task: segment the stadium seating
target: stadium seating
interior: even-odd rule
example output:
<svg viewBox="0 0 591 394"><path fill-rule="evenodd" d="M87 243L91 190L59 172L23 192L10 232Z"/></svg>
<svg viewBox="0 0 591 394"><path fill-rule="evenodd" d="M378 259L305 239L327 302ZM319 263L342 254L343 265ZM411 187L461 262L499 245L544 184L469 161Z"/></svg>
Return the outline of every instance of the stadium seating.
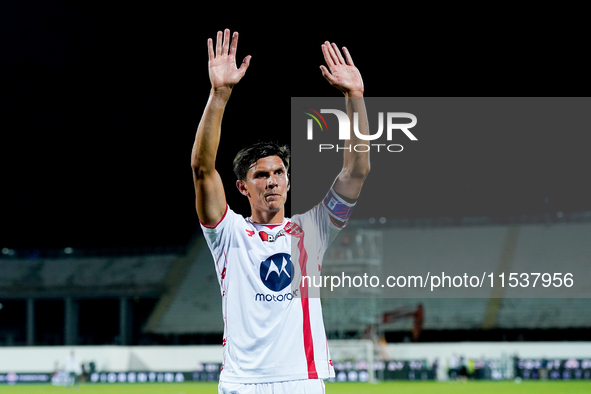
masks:
<svg viewBox="0 0 591 394"><path fill-rule="evenodd" d="M92 295L102 294L110 290L121 289L143 291L160 289L163 281L172 264L178 256L173 253L163 255L144 255L116 257L75 257L31 259L0 259L0 293L9 293L13 296L20 292L35 292L39 295L58 291L79 292L83 291Z"/></svg>
<svg viewBox="0 0 591 394"><path fill-rule="evenodd" d="M194 245L189 250L194 251L189 253L189 259L185 274L176 284L169 289L170 296L162 299L147 323L145 331L151 333L193 334L198 333L223 333L223 326L221 308L221 296L212 258L203 236L199 236L193 241Z"/></svg>

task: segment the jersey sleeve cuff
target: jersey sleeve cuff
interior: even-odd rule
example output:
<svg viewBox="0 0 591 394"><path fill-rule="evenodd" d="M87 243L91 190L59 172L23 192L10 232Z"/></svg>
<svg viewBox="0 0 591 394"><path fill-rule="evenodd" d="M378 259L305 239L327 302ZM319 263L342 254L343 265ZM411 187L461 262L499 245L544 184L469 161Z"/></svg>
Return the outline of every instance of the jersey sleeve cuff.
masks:
<svg viewBox="0 0 591 394"><path fill-rule="evenodd" d="M348 223L348 221L344 222L341 221L333 218L333 217L329 215L330 221L333 226L340 230L341 230L347 227Z"/></svg>

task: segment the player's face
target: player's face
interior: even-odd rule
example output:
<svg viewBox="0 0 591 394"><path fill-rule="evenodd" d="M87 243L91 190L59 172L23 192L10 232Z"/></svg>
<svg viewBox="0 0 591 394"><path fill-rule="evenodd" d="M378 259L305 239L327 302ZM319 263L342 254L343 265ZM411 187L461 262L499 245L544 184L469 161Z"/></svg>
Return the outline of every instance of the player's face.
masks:
<svg viewBox="0 0 591 394"><path fill-rule="evenodd" d="M255 209L264 211L277 212L283 208L287 198L287 193L289 189L289 182L285 166L281 158L277 156L269 156L260 159L248 170L246 181L241 181L243 186L238 188L249 198L253 210Z"/></svg>

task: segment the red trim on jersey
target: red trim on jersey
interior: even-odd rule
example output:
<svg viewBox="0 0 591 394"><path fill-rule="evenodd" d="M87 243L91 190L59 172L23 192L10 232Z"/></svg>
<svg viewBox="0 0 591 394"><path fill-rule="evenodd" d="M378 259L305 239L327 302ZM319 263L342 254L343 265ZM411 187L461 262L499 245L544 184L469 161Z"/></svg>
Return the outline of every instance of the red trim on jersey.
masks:
<svg viewBox="0 0 591 394"><path fill-rule="evenodd" d="M303 283L300 283L301 300L303 312L303 326L304 348L306 357L308 372L308 379L318 379L318 375L315 364L314 355L314 348L311 328L310 317L308 293L308 288L303 286ZM304 234L298 241L299 257L299 261L302 277L307 275L306 266L308 256L304 246Z"/></svg>
<svg viewBox="0 0 591 394"><path fill-rule="evenodd" d="M201 225L209 229L214 229L222 222L226 215L228 210L228 204L226 204L226 208L224 213L222 217L219 221L218 223L213 226L211 226L205 225L199 218L199 222L201 223Z"/></svg>
<svg viewBox="0 0 591 394"><path fill-rule="evenodd" d="M224 262L221 273L220 274L222 281L224 280L227 272L226 273L227 263L227 257L225 251L225 249L222 249L224 257ZM225 291L225 288L224 289Z"/></svg>
<svg viewBox="0 0 591 394"><path fill-rule="evenodd" d="M228 345L229 331L227 316L227 301L226 290L227 288L225 279L221 281L222 293L223 312L224 328L224 343ZM229 350L229 346L227 347L223 346L223 359L222 366L220 372L221 373L225 367L226 355ZM222 249L224 257L224 264L223 269L226 270L227 262L227 257L224 249Z"/></svg>
<svg viewBox="0 0 591 394"><path fill-rule="evenodd" d="M227 259L224 248L222 250L222 255L219 256L214 256L215 262L215 266L216 270L220 275L220 286L223 286L223 281L224 277L222 277L223 269L225 269L227 264ZM219 262L222 256L223 254L224 260L224 262L222 267L220 267L220 263Z"/></svg>
<svg viewBox="0 0 591 394"><path fill-rule="evenodd" d="M222 372L225 366L226 356L227 351L228 353L228 348L225 348L229 334L227 319L227 308L226 306L225 311L226 311L223 316L224 324L225 328L224 332L225 338L224 337L223 355L223 359L222 366L220 372Z"/></svg>
<svg viewBox="0 0 591 394"><path fill-rule="evenodd" d="M281 224L266 224L263 226L270 228L268 229L272 229L274 228L283 225Z"/></svg>
<svg viewBox="0 0 591 394"><path fill-rule="evenodd" d="M343 226L335 221L332 217L332 216L329 215L329 217L331 221L334 225L340 229L342 229L346 228L348 224L348 219Z"/></svg>
<svg viewBox="0 0 591 394"><path fill-rule="evenodd" d="M330 358L329 357L328 345L326 336L325 334L326 346L326 357L328 361L327 362L327 370L330 376L330 367L332 364L332 362Z"/></svg>

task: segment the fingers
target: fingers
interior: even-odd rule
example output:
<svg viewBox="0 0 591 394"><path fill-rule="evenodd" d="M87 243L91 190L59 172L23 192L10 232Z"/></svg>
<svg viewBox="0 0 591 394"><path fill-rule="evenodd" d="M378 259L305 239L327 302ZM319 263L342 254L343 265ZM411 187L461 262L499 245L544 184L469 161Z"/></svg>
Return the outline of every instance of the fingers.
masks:
<svg viewBox="0 0 591 394"><path fill-rule="evenodd" d="M210 62L214 60L215 57L213 47L213 42L211 38L209 38L208 41L208 58Z"/></svg>
<svg viewBox="0 0 591 394"><path fill-rule="evenodd" d="M326 62L329 67L330 68L334 66L334 63L328 49L328 45L324 44L320 47L322 47L322 51Z"/></svg>
<svg viewBox="0 0 591 394"><path fill-rule="evenodd" d="M345 55L346 60L348 65L354 66L354 64L351 56L347 48L345 47L343 47L343 51Z"/></svg>
<svg viewBox="0 0 591 394"><path fill-rule="evenodd" d="M239 69L239 71L243 74L245 73L250 64L250 61L251 57L249 54L243 61Z"/></svg>
<svg viewBox="0 0 591 394"><path fill-rule="evenodd" d="M354 66L352 58L347 48L343 46L344 59L335 43L330 44L327 40L322 46L322 49L326 63L330 68L336 65L347 65Z"/></svg>
<svg viewBox="0 0 591 394"><path fill-rule="evenodd" d="M234 32L232 39L232 42L230 47L230 51L229 55L232 57L235 57L237 49L238 37L238 32Z"/></svg>
<svg viewBox="0 0 591 394"><path fill-rule="evenodd" d="M326 47L326 50L331 60L334 65L341 64L345 64L345 63L335 43L331 44L327 41L326 41L323 47ZM326 58L326 53L325 55L325 60Z"/></svg>
<svg viewBox="0 0 591 394"><path fill-rule="evenodd" d="M322 72L323 77L331 84L333 84L337 82L337 81L328 70L326 67L321 65L320 67Z"/></svg>
<svg viewBox="0 0 591 394"><path fill-rule="evenodd" d="M345 61L342 56L338 48L335 43L332 43L332 48L336 55L338 59L341 64L345 64Z"/></svg>
<svg viewBox="0 0 591 394"><path fill-rule="evenodd" d="M223 31L217 31L215 55L213 49L212 39L208 39L208 50L209 58L211 61L215 57L224 55L235 56L237 51L238 36L238 32L234 32L232 36L231 45L230 42L230 29L226 29Z"/></svg>
<svg viewBox="0 0 591 394"><path fill-rule="evenodd" d="M216 43L216 57L219 56L221 56L222 52L222 32L220 31L217 32Z"/></svg>
<svg viewBox="0 0 591 394"><path fill-rule="evenodd" d="M230 38L230 33L229 29L225 29L224 32L224 38L222 50L222 55L227 55L228 53Z"/></svg>

